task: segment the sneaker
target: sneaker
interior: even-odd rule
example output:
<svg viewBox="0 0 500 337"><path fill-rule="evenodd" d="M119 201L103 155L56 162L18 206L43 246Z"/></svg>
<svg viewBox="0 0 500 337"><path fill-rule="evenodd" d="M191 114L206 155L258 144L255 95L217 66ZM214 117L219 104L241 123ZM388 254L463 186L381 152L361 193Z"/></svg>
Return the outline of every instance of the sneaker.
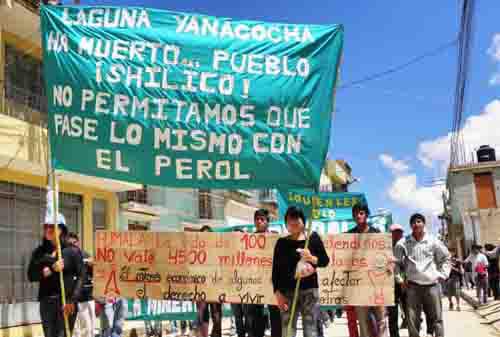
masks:
<svg viewBox="0 0 500 337"><path fill-rule="evenodd" d="M457 306L457 311L460 312L461 310L460 306Z"/></svg>

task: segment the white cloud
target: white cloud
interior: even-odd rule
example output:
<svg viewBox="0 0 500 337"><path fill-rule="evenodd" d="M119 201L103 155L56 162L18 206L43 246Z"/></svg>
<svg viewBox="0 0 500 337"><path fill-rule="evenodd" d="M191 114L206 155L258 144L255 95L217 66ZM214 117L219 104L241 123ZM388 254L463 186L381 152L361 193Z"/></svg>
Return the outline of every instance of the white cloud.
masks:
<svg viewBox="0 0 500 337"><path fill-rule="evenodd" d="M393 180L387 190L387 194L392 201L407 209L435 215L442 212L442 194L444 190L444 185L425 186L419 185L417 174L409 171L409 166L403 161L395 159L389 155L383 154L378 158L393 174ZM497 129L500 125L500 100L494 100L486 105L481 113L467 118L462 129L465 151L469 160L476 154L472 152L481 145L487 144L500 149L500 133ZM418 147L417 157L427 170L431 169L441 175L445 175L449 162L451 133L421 142ZM500 34L498 40L499 47L498 54L500 59Z"/></svg>
<svg viewBox="0 0 500 337"><path fill-rule="evenodd" d="M465 122L462 131L466 155L468 160L476 154L472 153L481 145L487 144L497 148L500 144L500 134L497 129L500 125L500 100L494 100L486 105L483 112L478 115L470 116ZM450 150L450 133L448 135L425 141L419 144L417 157L426 168L438 168L444 173L449 162Z"/></svg>
<svg viewBox="0 0 500 337"><path fill-rule="evenodd" d="M439 185L426 187L427 186L417 186L417 174L407 174L403 175L396 175L392 183L387 192L392 201L393 201L401 206L411 210L434 215L441 213L443 209L442 194L444 187Z"/></svg>
<svg viewBox="0 0 500 337"><path fill-rule="evenodd" d="M442 201L441 197L443 190L443 186L430 186L432 187L420 186L417 183L417 175L407 171L410 169L408 164L402 160L398 160L387 154L380 154L379 159L386 168L390 169L394 176L394 178L390 186L387 190L387 194L391 200L400 206L412 211L416 211L431 215L435 215L442 212Z"/></svg>
<svg viewBox="0 0 500 337"><path fill-rule="evenodd" d="M405 161L401 160L396 160L391 156L387 154L380 154L379 158L384 166L394 172L405 172L409 170L409 166Z"/></svg>
<svg viewBox="0 0 500 337"><path fill-rule="evenodd" d="M489 83L491 86L498 85L500 84L500 71L498 72L493 74L490 79L489 82Z"/></svg>
<svg viewBox="0 0 500 337"><path fill-rule="evenodd" d="M491 57L494 62L500 63L500 33L498 33L493 36L492 42L487 52ZM493 86L494 85L499 85L500 83L500 70L499 70L492 75L489 81L489 84Z"/></svg>
<svg viewBox="0 0 500 337"><path fill-rule="evenodd" d="M498 33L493 36L493 37L491 45L487 51L488 53L492 58L495 62L500 62L500 33Z"/></svg>

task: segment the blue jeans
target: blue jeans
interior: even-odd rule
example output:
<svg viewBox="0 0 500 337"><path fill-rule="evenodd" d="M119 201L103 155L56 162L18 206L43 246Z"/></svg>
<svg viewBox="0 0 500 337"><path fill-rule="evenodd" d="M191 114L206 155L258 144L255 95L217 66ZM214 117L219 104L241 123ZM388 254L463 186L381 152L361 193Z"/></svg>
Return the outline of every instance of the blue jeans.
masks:
<svg viewBox="0 0 500 337"><path fill-rule="evenodd" d="M126 303L124 299L118 299L113 303L105 303L103 311L101 315L101 337L120 337L122 336L125 318Z"/></svg>

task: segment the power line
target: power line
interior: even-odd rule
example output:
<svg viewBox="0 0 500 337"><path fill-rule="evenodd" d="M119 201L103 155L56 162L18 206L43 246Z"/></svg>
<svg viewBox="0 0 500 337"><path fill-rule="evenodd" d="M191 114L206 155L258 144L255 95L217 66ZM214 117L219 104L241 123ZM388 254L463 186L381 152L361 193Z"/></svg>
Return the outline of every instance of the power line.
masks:
<svg viewBox="0 0 500 337"><path fill-rule="evenodd" d="M466 155L463 137L461 128L463 120L463 112L465 103L466 93L468 82L471 48L473 33L473 24L475 0L463 0L459 35L457 71L454 104L452 127L452 135L450 143L450 166L453 167L465 162Z"/></svg>
<svg viewBox="0 0 500 337"><path fill-rule="evenodd" d="M438 55L450 48L455 46L458 42L458 38L453 39L453 40L439 46L427 52L417 56L404 63L390 68L384 71L378 72L364 77L357 80L350 81L341 85L336 89L340 90L350 88L363 83L381 78L400 71L414 64L418 63L424 59Z"/></svg>

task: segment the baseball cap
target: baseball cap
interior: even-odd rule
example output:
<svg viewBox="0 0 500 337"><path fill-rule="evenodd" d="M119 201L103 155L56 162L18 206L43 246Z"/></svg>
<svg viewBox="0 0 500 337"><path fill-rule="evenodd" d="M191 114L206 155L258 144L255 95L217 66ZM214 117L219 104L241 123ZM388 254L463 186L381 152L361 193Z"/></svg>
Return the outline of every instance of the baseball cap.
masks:
<svg viewBox="0 0 500 337"><path fill-rule="evenodd" d="M402 231L404 231L403 227L399 224L392 224L389 228L390 232L397 231L397 230Z"/></svg>

